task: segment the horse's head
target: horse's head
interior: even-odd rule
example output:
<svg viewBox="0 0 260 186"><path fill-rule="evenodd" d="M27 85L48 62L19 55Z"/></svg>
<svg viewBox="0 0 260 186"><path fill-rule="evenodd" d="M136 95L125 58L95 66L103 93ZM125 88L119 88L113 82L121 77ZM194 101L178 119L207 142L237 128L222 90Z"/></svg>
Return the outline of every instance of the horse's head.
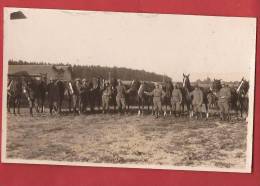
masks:
<svg viewBox="0 0 260 186"><path fill-rule="evenodd" d="M166 96L171 96L173 89L173 84L170 80L166 80L168 81L164 81L166 82L162 84L162 89L166 92Z"/></svg>
<svg viewBox="0 0 260 186"><path fill-rule="evenodd" d="M212 83L212 88L211 86L212 91L217 92L222 88L221 81L221 79L215 79L215 77Z"/></svg>
<svg viewBox="0 0 260 186"><path fill-rule="evenodd" d="M183 72L183 88L191 89L191 86L189 78L190 74L185 75Z"/></svg>
<svg viewBox="0 0 260 186"><path fill-rule="evenodd" d="M141 82L137 80L133 80L131 83L130 88L131 90L136 91L138 90L142 83L143 85L144 83L145 82Z"/></svg>
<svg viewBox="0 0 260 186"><path fill-rule="evenodd" d="M242 79L240 82L238 87L236 91L238 92L236 93L243 94L245 94L243 95L247 94L247 93L249 89L249 82L247 81L243 78Z"/></svg>
<svg viewBox="0 0 260 186"><path fill-rule="evenodd" d="M187 75L183 73L183 87L187 87L187 86L189 83L189 74Z"/></svg>

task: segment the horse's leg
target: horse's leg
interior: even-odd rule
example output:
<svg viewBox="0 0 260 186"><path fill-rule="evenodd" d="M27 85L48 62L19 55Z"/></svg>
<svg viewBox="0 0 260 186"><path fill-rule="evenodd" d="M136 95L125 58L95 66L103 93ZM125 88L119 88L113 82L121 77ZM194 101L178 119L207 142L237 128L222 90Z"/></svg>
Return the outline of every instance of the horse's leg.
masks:
<svg viewBox="0 0 260 186"><path fill-rule="evenodd" d="M68 99L69 113L71 113L71 107L72 97L73 96L69 95Z"/></svg>
<svg viewBox="0 0 260 186"><path fill-rule="evenodd" d="M150 97L150 102L152 106L152 115L156 114L155 113L155 109L153 101L152 101Z"/></svg>
<svg viewBox="0 0 260 186"><path fill-rule="evenodd" d="M142 107L141 114L144 115L144 111L145 103L145 99L143 97L142 102Z"/></svg>
<svg viewBox="0 0 260 186"><path fill-rule="evenodd" d="M82 96L80 96L78 97L79 101L78 106L79 114L81 114L83 110L82 100Z"/></svg>
<svg viewBox="0 0 260 186"><path fill-rule="evenodd" d="M190 118L194 116L194 112L192 107L191 109L192 106L190 102L187 102L187 107L188 113Z"/></svg>
<svg viewBox="0 0 260 186"><path fill-rule="evenodd" d="M60 115L61 111L62 103L62 98L63 97L59 96L57 102L57 106L58 112Z"/></svg>
<svg viewBox="0 0 260 186"><path fill-rule="evenodd" d="M34 100L30 99L29 103L30 111L30 115L33 116L33 110Z"/></svg>
<svg viewBox="0 0 260 186"><path fill-rule="evenodd" d="M10 96L7 96L7 110L10 114Z"/></svg>
<svg viewBox="0 0 260 186"><path fill-rule="evenodd" d="M14 96L13 101L13 113L16 114L15 108L16 106L16 98Z"/></svg>
<svg viewBox="0 0 260 186"><path fill-rule="evenodd" d="M206 117L207 120L209 117L209 108L207 103L205 103Z"/></svg>
<svg viewBox="0 0 260 186"><path fill-rule="evenodd" d="M185 104L183 101L181 104L181 111L184 116L185 112L185 108L184 110Z"/></svg>
<svg viewBox="0 0 260 186"><path fill-rule="evenodd" d="M141 99L142 98L138 97L138 115L139 117L141 113L140 109L141 105Z"/></svg>
<svg viewBox="0 0 260 186"><path fill-rule="evenodd" d="M21 100L20 96L17 100L17 113L20 114L20 102Z"/></svg>
<svg viewBox="0 0 260 186"><path fill-rule="evenodd" d="M164 117L168 116L167 115L167 100L165 100L165 106L164 113Z"/></svg>

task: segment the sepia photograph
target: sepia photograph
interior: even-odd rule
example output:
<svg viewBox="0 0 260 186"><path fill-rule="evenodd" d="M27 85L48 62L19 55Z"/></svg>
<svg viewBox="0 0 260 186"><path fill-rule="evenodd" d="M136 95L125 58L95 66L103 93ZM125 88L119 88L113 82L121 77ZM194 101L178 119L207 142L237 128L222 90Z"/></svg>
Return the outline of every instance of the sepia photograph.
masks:
<svg viewBox="0 0 260 186"><path fill-rule="evenodd" d="M4 8L4 44L2 110L2 163L42 164L77 166L137 168L154 169L232 172L251 173L253 136L255 80L256 18L143 13L90 11L49 9L20 8Z"/></svg>

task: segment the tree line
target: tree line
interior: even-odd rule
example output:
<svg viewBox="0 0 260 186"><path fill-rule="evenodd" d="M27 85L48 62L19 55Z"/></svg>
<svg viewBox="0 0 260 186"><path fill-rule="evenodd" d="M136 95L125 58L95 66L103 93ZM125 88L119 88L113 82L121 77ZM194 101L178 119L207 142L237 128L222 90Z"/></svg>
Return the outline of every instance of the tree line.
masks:
<svg viewBox="0 0 260 186"><path fill-rule="evenodd" d="M13 60L9 60L8 63L10 65L47 65L70 66L69 70L70 69L72 73L72 77L73 79L78 78L85 78L90 79L94 77L102 77L105 79L113 78L125 80L134 80L132 79L138 80L151 81L155 81L160 82L164 80L166 81L171 79L170 77L152 72L148 72L144 70L139 70L121 67L110 67L94 65L71 65L68 63L61 63L63 62L52 64L54 63L40 62L30 62L21 60L17 61Z"/></svg>

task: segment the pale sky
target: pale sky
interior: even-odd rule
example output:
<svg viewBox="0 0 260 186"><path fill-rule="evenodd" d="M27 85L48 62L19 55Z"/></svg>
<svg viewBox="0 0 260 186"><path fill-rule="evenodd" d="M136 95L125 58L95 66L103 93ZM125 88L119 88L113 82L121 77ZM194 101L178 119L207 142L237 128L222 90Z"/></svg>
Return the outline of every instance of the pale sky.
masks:
<svg viewBox="0 0 260 186"><path fill-rule="evenodd" d="M4 53L6 62L8 59L33 61L43 61L53 63L61 62L73 64L126 67L134 69L138 69L167 75L178 81L182 80L182 73L190 73L190 80L204 79L208 76L212 78L221 78L228 81L233 80L240 80L244 75L248 80L250 71L255 62L256 19L252 18L200 16L196 16L161 14L148 14L103 12L32 9L17 9L5 8L4 31ZM10 12L21 10L26 15L27 19L15 20L9 20Z"/></svg>

